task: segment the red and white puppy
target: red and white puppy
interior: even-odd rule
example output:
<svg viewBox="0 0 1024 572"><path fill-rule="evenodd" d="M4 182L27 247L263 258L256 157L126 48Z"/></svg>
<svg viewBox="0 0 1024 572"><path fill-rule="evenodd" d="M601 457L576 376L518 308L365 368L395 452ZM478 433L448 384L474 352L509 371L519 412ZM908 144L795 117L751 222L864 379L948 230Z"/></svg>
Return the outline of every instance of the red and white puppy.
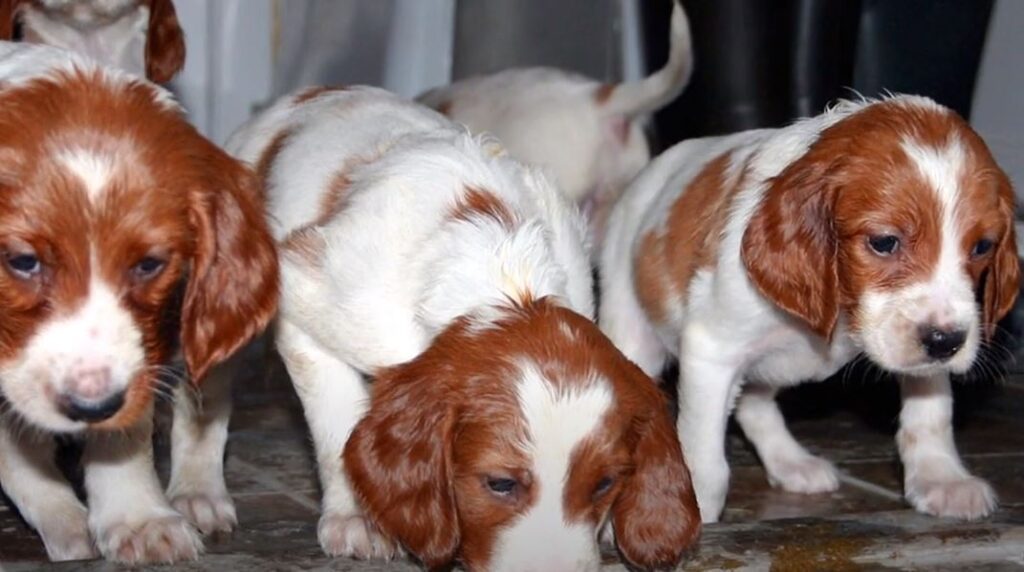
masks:
<svg viewBox="0 0 1024 572"><path fill-rule="evenodd" d="M476 138L435 112L371 87L334 90L314 89L282 100L233 135L228 147L253 164L266 184L273 231L280 244L283 292L276 343L303 403L316 448L324 497L318 537L327 553L390 558L396 541L431 569L460 559L473 570L593 570L599 566L598 534L610 519L623 557L643 568L674 565L697 537L699 519L685 463L662 396L644 375L618 352L590 319L593 303L583 224L576 211L544 178L505 156L496 141ZM368 413L367 375L379 378Z"/></svg>
<svg viewBox="0 0 1024 572"><path fill-rule="evenodd" d="M516 159L545 168L560 188L582 207L588 218L593 239L600 240L608 212L622 191L650 160L650 151L640 118L656 111L676 98L688 83L693 67L690 31L686 15L678 0L674 4L671 18L669 58L663 68L640 82L609 85L561 69L543 68L510 69L490 75L469 78L425 93L418 100L478 133L490 133L496 136Z"/></svg>
<svg viewBox="0 0 1024 572"><path fill-rule="evenodd" d="M977 134L954 112L922 97L899 96L879 101L843 102L823 114L786 127L683 142L659 157L636 181L616 207L603 255L601 328L648 373L657 374L669 353L680 359L678 430L691 468L704 522L717 520L726 498L729 471L724 450L725 423L739 394L736 418L762 459L771 482L789 491L813 493L837 489L839 476L831 464L808 453L788 432L774 398L779 388L826 377L860 354L900 378L903 400L897 443L904 466L906 498L918 511L972 520L989 514L997 504L991 487L964 468L952 439L950 373L965 373L975 362L979 346L1013 305L1018 289L1018 266L1012 217L1014 197L1009 181Z"/></svg>
<svg viewBox="0 0 1024 572"><path fill-rule="evenodd" d="M181 348L192 379L199 379L264 327L276 308L277 264L253 174L200 135L186 121L167 91L55 47L0 43L0 389L6 405L0 425L0 483L30 525L38 531L52 560L86 558L96 553L125 562L172 561L195 557L202 546L193 528L164 498L153 464L151 436L153 396L163 391L164 368ZM83 459L88 510L56 468L53 433L76 435L86 441Z"/></svg>
<svg viewBox="0 0 1024 572"><path fill-rule="evenodd" d="M183 67L185 58L185 43L172 0L0 0L0 40L13 40L19 28L21 41L60 47L86 55L104 63L147 78L158 83L168 82Z"/></svg>

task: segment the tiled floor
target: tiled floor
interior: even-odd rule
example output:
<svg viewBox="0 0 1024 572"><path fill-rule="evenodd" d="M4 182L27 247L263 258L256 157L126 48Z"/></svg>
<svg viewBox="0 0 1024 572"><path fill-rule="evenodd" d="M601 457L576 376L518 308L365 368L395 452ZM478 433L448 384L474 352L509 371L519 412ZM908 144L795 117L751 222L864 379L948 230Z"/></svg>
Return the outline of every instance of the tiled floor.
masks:
<svg viewBox="0 0 1024 572"><path fill-rule="evenodd" d="M837 493L811 496L790 494L771 489L757 460L734 427L729 440L733 482L723 524L706 527L700 546L686 568L739 570L851 570L860 569L995 570L1024 569L1024 377L1011 376L1005 383L975 382L961 384L958 393L958 443L969 467L992 482L1003 500L998 514L973 525L925 517L908 510L901 499L900 470L892 440L899 401L894 384L870 372L853 372L846 376L793 390L782 397L794 433L811 449L838 463L843 482ZM263 369L257 360L244 383L236 384L237 402L226 467L228 482L237 504L240 527L231 537L207 541L208 553L200 562L180 568L190 570L377 570L385 567L323 557L316 543L317 484L299 404L278 361ZM0 504L0 560L3 570L111 570L117 567L101 562L46 565L42 546L11 509ZM157 441L166 459L166 433ZM386 569L405 570L411 566L392 564Z"/></svg>

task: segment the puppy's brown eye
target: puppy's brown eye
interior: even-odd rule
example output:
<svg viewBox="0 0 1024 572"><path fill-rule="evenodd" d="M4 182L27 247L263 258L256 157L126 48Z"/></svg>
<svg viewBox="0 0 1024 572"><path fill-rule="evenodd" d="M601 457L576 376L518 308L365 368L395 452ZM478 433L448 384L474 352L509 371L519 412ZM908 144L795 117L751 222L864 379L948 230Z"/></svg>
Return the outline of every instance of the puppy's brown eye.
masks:
<svg viewBox="0 0 1024 572"><path fill-rule="evenodd" d="M594 499L598 499L609 491L612 487L614 483L614 479L611 477L605 477L599 481L594 490L593 495Z"/></svg>
<svg viewBox="0 0 1024 572"><path fill-rule="evenodd" d="M132 275L137 279L142 280L148 280L158 275L165 266L165 261L155 257L147 256L142 259L133 266L131 270Z"/></svg>
<svg viewBox="0 0 1024 572"><path fill-rule="evenodd" d="M499 496L506 497L512 496L516 491L518 484L516 480L508 478L494 478L488 477L486 480L486 485L491 492Z"/></svg>
<svg viewBox="0 0 1024 572"><path fill-rule="evenodd" d="M977 258L985 255L991 251L995 244L992 240L986 239L981 239L972 247L971 256Z"/></svg>
<svg viewBox="0 0 1024 572"><path fill-rule="evenodd" d="M869 238L868 243L871 249L879 256L886 257L891 255L898 251L900 243L899 238L893 235L877 235Z"/></svg>
<svg viewBox="0 0 1024 572"><path fill-rule="evenodd" d="M42 269L42 265L37 256L29 253L8 253L5 257L5 262L9 270L17 277L23 279L30 279L38 275Z"/></svg>

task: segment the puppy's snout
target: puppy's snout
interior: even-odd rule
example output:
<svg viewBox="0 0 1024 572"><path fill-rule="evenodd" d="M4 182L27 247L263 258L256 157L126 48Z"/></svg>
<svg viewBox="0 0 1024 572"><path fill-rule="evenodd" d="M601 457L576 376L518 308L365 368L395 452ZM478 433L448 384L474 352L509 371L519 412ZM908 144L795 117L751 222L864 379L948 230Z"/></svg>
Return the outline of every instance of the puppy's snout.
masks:
<svg viewBox="0 0 1024 572"><path fill-rule="evenodd" d="M73 421L97 422L110 418L120 410L124 403L124 391L112 391L112 374L110 366L97 364L79 364L69 372L64 384L64 392L59 399L59 406L63 414Z"/></svg>
<svg viewBox="0 0 1024 572"><path fill-rule="evenodd" d="M936 360L943 360L951 358L963 347L967 337L966 331L959 329L953 329L941 328L929 325L920 327L919 332L921 343L929 357Z"/></svg>
<svg viewBox="0 0 1024 572"><path fill-rule="evenodd" d="M118 392L104 398L97 400L86 399L72 394L62 396L60 400L60 407L64 415L73 421L99 422L110 418L120 410L124 403L124 392Z"/></svg>

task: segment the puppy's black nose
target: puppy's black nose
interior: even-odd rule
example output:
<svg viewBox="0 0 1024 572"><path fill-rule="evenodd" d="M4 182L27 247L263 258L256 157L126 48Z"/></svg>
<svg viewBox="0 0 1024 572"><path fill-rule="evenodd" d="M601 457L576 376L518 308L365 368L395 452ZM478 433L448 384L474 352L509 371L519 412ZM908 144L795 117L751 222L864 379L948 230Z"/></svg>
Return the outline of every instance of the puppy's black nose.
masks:
<svg viewBox="0 0 1024 572"><path fill-rule="evenodd" d="M961 330L954 330L942 329L930 326L925 326L920 329L920 338L928 356L937 360L944 360L949 358L956 354L963 345L967 336L965 331Z"/></svg>
<svg viewBox="0 0 1024 572"><path fill-rule="evenodd" d="M64 415L72 421L98 422L108 419L118 412L124 404L124 392L118 392L99 400L90 400L72 395L63 395L60 400L60 407Z"/></svg>

